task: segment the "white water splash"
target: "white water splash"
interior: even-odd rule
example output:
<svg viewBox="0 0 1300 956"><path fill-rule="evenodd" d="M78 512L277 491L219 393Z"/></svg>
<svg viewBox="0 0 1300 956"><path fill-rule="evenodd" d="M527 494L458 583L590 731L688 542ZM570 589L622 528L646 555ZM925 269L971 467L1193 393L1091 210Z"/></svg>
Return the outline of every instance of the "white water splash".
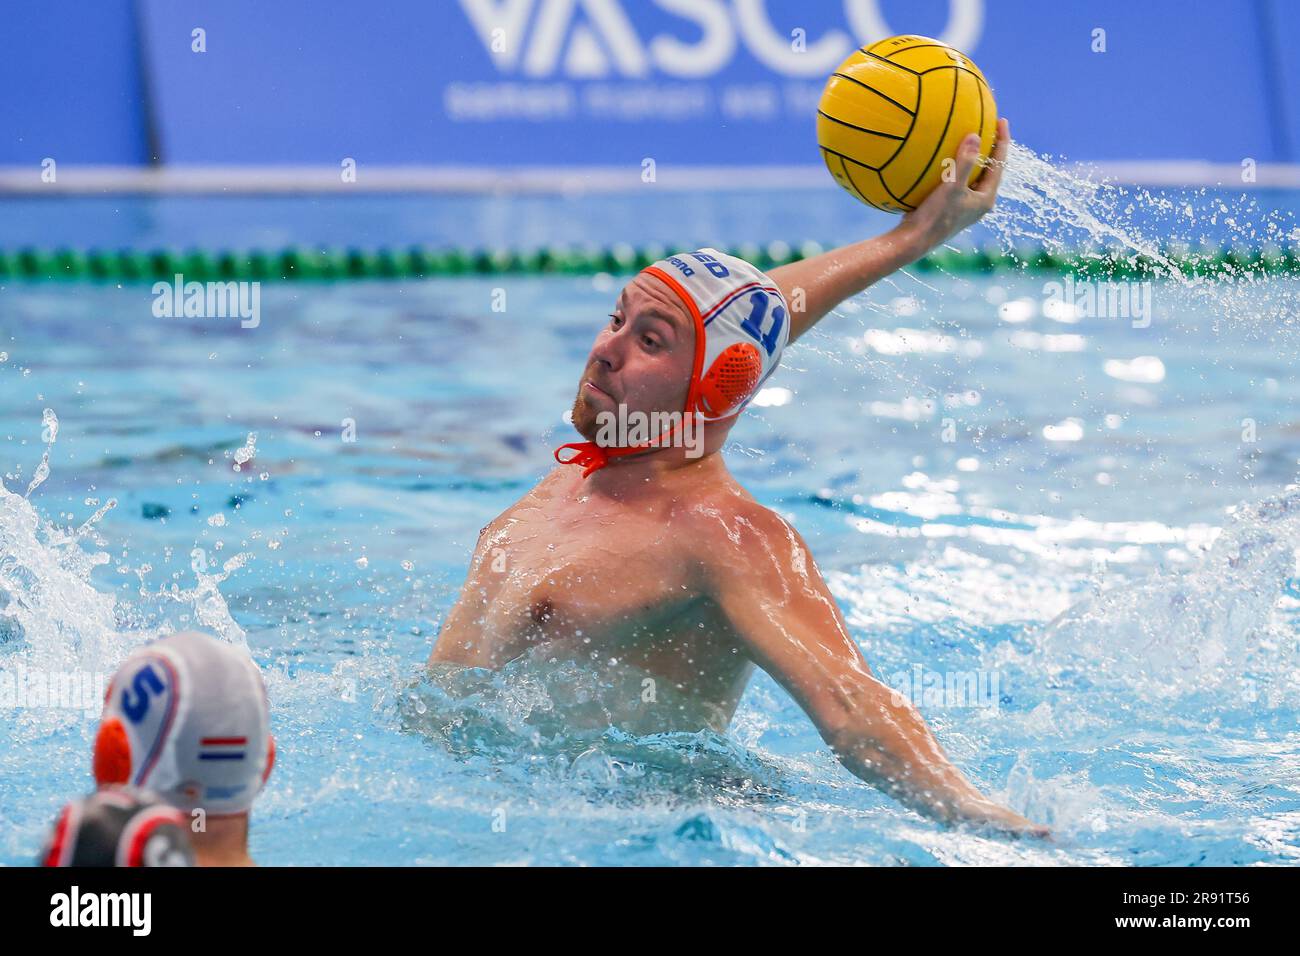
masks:
<svg viewBox="0 0 1300 956"><path fill-rule="evenodd" d="M1271 619L1286 582L1295 572L1296 546L1300 539L1300 487L1290 486L1286 491L1254 504L1238 507L1198 567L1181 573L1158 573L1138 584L1104 592L1070 607L1039 634L1038 648L1050 670L1059 675L1071 670L1085 675L1087 680L1139 686L1155 697L1169 697L1212 688L1248 695L1259 689L1252 683L1261 676L1280 686L1292 682L1299 664L1294 636L1276 633Z"/></svg>
<svg viewBox="0 0 1300 956"><path fill-rule="evenodd" d="M118 503L111 498L80 526L63 528L43 518L26 495L18 495L0 483L0 648L12 654L6 660L46 671L110 672L131 649L174 628L168 626L140 629L123 626L123 621L131 616L111 593L99 590L91 579L96 569L109 563L111 557L101 549L107 547L98 524ZM231 642L245 643L244 633L232 617L218 586L248 559L242 553L226 561L218 574L196 569L197 586L184 590L176 587L153 596L192 606L194 622ZM47 478L49 447L57 437L58 419L48 408L43 419L47 453L27 490L27 496Z"/></svg>
<svg viewBox="0 0 1300 956"><path fill-rule="evenodd" d="M1027 147L1012 142L999 191L999 204L984 222L1008 242L1009 247L1022 246L1030 239L1055 252L1075 251L1081 238L1088 244L1112 242L1134 252L1151 256L1175 273L1175 269L1162 254L1159 243L1125 222L1118 204L1129 196L1122 188L1083 178L1049 162ZM1146 195L1146 201L1158 205L1164 202Z"/></svg>
<svg viewBox="0 0 1300 956"><path fill-rule="evenodd" d="M47 408L43 410L42 421L42 435L45 447L41 460L26 491L26 497L30 497L33 491L45 481L49 474L49 458L51 449L57 438L59 423L57 416L52 409Z"/></svg>
<svg viewBox="0 0 1300 956"><path fill-rule="evenodd" d="M239 471L245 463L249 462L255 457L256 451L257 432L249 432L244 446L236 450L233 455L234 465L234 470Z"/></svg>
<svg viewBox="0 0 1300 956"><path fill-rule="evenodd" d="M1207 227L1214 226L1220 242L1244 247L1281 248L1300 242L1300 226L1289 213L1266 208L1246 194L1231 198L1220 191L1204 189L1165 193L1103 181L1053 163L1021 144L1012 142L1000 187L997 207L983 221L1012 249L1034 243L1056 253L1110 247L1146 255L1173 269L1161 250L1169 245L1195 250L1212 239ZM1173 270L1170 279L1182 275Z"/></svg>
<svg viewBox="0 0 1300 956"><path fill-rule="evenodd" d="M1186 275L1168 253L1170 249L1193 253L1229 247L1273 252L1300 244L1300 225L1292 214L1267 207L1247 193L1229 197L1220 190L1202 189L1165 193L1096 180L1053 163L1021 144L1011 143L995 209L982 221L1003 249L1015 255L1027 247L1099 260L1107 250L1124 260L1141 255L1151 264L1151 278L1164 281L1160 294L1165 314L1186 325L1188 311L1210 311L1216 319L1225 318L1270 334L1291 323L1300 311L1300 284L1239 265L1226 265L1214 275Z"/></svg>
<svg viewBox="0 0 1300 956"><path fill-rule="evenodd" d="M5 601L6 634L25 643L27 659L51 670L92 669L104 667L120 651L115 615L116 602L112 595L99 592L89 581L92 569L109 561L106 553L83 551L72 535L58 532L42 520L30 502L0 485L0 589Z"/></svg>
<svg viewBox="0 0 1300 956"><path fill-rule="evenodd" d="M225 561L220 572L208 573L198 567L192 567L198 583L192 588L182 589L175 585L154 594L142 590L142 596L160 598L193 607L194 622L201 628L214 633L224 640L248 649L246 634L233 618L219 587L234 572L244 567L248 559L248 553L240 553Z"/></svg>

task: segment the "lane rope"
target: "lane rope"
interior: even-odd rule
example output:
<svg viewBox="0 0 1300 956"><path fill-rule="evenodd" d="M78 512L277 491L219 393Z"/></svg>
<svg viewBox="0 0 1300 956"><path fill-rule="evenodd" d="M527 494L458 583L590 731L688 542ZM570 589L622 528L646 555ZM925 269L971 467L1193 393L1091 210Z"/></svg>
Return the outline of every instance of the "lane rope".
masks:
<svg viewBox="0 0 1300 956"><path fill-rule="evenodd" d="M460 276L631 274L669 254L667 247L618 245L606 248L548 247L532 250L409 247L368 249L291 247L276 251L217 251L36 249L0 250L0 281L86 281L112 283L173 281L178 273L186 281L331 281L369 279L413 279ZM1186 276L1231 277L1300 276L1300 248L1209 247L1193 250L1174 246L1160 252L1166 262L1113 250L1058 252L1040 249L989 248L963 251L940 248L908 268L923 272L959 275L984 273L1069 274L1104 280L1168 277L1170 265ZM764 270L814 255L829 247L810 241L794 244L777 242L726 247L725 251L745 259Z"/></svg>

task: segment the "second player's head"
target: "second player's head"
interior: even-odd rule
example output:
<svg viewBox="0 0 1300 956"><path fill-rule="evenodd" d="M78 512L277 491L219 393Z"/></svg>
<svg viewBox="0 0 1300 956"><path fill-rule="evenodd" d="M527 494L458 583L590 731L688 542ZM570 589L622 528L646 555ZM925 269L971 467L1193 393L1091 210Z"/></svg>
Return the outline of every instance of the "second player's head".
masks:
<svg viewBox="0 0 1300 956"><path fill-rule="evenodd" d="M208 815L220 817L247 813L270 773L276 751L270 734L267 698L259 669L245 650L207 635L185 631L149 644L133 653L116 673L109 686L94 753L94 771L97 783L147 787L183 811L201 809Z"/></svg>

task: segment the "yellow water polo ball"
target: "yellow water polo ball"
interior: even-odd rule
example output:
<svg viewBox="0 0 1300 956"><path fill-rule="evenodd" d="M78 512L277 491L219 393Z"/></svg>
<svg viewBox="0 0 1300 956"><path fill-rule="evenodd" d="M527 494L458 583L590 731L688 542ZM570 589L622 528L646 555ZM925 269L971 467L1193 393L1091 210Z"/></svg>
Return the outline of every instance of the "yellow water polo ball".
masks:
<svg viewBox="0 0 1300 956"><path fill-rule="evenodd" d="M961 140L970 132L979 132L981 157L988 158L996 137L997 109L991 90L980 69L964 54L936 40L913 34L885 39L858 50L845 59L828 80L819 103L816 134L823 158L835 181L861 201L882 210L900 213L914 209L948 174L949 182L956 171L952 161ZM982 171L979 165L971 173L971 182Z"/></svg>

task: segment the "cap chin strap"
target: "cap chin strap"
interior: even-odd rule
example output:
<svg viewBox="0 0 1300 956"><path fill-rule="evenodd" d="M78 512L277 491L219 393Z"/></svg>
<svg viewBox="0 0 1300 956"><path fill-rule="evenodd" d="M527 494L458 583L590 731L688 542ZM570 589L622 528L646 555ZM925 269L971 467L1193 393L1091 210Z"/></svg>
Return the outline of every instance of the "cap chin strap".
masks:
<svg viewBox="0 0 1300 956"><path fill-rule="evenodd" d="M558 447L554 453L555 460L562 465L575 465L583 467L582 477L586 478L607 465L612 458L621 457L643 453L666 447L662 443L672 437L685 424L686 419L650 441L641 445L622 447L604 447L590 441L564 444ZM567 449L572 449L576 452L572 457L562 458L560 453Z"/></svg>
<svg viewBox="0 0 1300 956"><path fill-rule="evenodd" d="M583 467L582 477L586 478L596 471L604 467L608 464L611 449L604 449L593 442L565 443L554 450L555 461L563 465L574 465ZM561 457L561 453L567 449L573 449L575 454L567 459Z"/></svg>

